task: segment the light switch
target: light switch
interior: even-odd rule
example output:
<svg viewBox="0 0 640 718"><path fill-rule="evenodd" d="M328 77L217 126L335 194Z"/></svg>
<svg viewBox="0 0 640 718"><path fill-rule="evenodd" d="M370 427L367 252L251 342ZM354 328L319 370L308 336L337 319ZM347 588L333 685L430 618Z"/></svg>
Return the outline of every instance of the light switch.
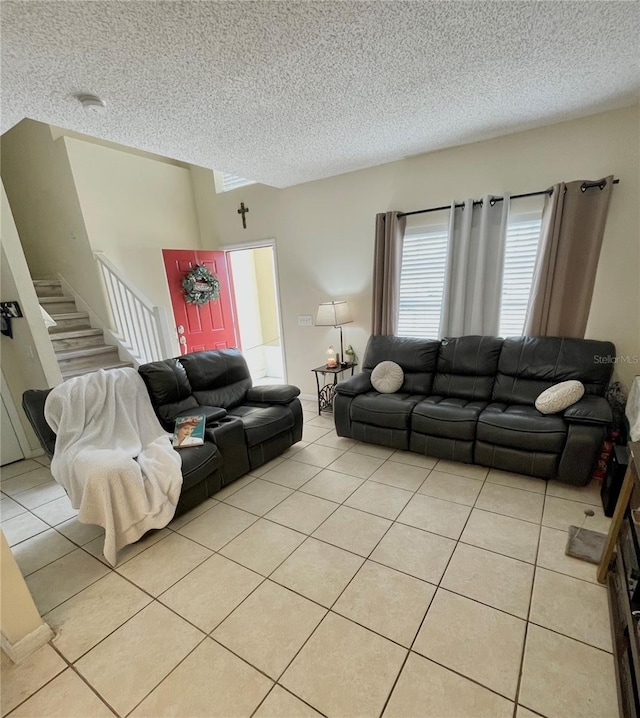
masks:
<svg viewBox="0 0 640 718"><path fill-rule="evenodd" d="M298 325L301 326L312 326L312 316L310 315L298 315Z"/></svg>

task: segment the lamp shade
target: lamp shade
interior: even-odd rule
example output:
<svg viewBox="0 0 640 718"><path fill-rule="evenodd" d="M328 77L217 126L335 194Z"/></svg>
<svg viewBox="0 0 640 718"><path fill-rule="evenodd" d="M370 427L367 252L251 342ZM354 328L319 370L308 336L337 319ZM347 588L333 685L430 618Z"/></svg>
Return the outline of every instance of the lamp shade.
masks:
<svg viewBox="0 0 640 718"><path fill-rule="evenodd" d="M349 307L347 302L343 300L341 301L329 302L321 303L318 307L316 322L316 326L339 326L353 321Z"/></svg>

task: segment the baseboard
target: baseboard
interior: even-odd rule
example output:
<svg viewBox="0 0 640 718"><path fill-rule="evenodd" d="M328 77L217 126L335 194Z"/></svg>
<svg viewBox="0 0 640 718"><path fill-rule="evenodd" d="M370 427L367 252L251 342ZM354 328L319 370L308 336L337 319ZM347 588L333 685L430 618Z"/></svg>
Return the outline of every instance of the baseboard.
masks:
<svg viewBox="0 0 640 718"><path fill-rule="evenodd" d="M44 621L40 626L15 644L11 644L4 634L0 634L0 638L1 648L14 663L18 664L41 647L50 641L55 636L52 630Z"/></svg>
<svg viewBox="0 0 640 718"><path fill-rule="evenodd" d="M301 393L299 396L299 399L304 400L317 402L317 395L313 394L305 394Z"/></svg>

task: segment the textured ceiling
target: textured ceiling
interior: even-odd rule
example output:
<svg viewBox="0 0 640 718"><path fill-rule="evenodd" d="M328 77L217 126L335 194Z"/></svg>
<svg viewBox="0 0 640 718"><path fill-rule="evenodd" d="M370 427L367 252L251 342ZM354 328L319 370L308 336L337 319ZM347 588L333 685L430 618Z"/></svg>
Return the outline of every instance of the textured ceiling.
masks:
<svg viewBox="0 0 640 718"><path fill-rule="evenodd" d="M227 171L279 187L366 167L428 151L633 104L640 88L640 3L615 1L391 2L208 2L79 1L51 2L2 1L2 132L27 117L196 164ZM109 104L106 115L86 115L73 95L84 92L96 93Z"/></svg>

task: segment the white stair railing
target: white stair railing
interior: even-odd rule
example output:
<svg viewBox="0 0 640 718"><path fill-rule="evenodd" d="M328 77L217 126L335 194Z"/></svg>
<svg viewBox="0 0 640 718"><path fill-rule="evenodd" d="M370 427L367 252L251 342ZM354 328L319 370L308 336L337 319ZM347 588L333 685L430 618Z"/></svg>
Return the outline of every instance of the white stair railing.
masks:
<svg viewBox="0 0 640 718"><path fill-rule="evenodd" d="M164 308L154 305L132 286L116 266L101 252L93 252L102 276L115 328L114 336L140 364L168 358L173 355L169 326Z"/></svg>

